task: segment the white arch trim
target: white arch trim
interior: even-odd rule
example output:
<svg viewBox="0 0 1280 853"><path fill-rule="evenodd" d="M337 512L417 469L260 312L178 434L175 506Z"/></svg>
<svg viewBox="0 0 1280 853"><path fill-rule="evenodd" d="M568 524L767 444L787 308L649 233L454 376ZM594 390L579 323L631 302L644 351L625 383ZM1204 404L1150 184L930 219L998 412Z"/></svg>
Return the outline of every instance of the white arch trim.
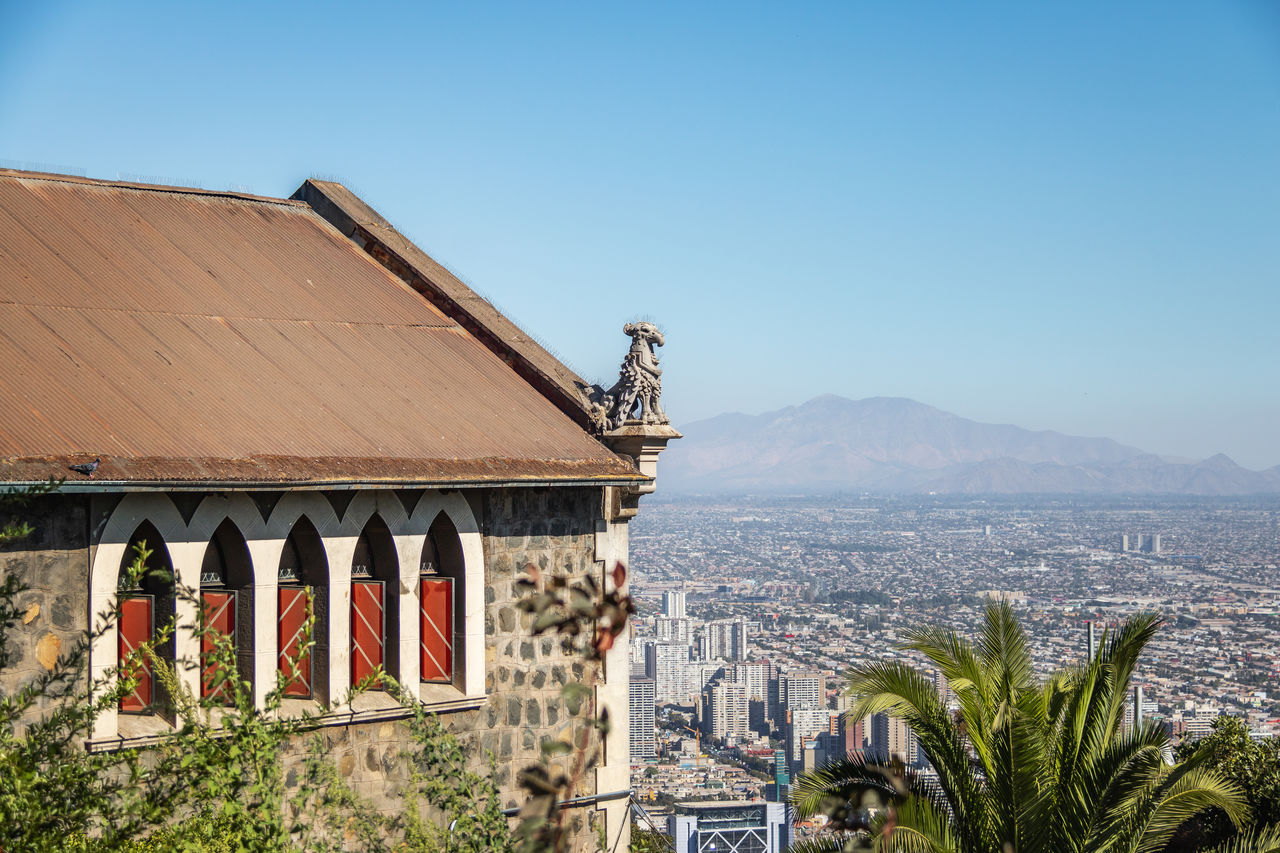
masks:
<svg viewBox="0 0 1280 853"><path fill-rule="evenodd" d="M301 516L306 515L319 533L329 569L330 698L338 698L349 688L349 632L350 608L350 566L357 537L375 512L383 519L392 535L398 557L401 682L412 690L419 682L418 570L427 533L439 514L448 517L459 535L464 564L463 590L462 661L454 683L464 697L484 697L484 556L478 522L461 492L425 492L409 513L390 489L376 489L357 494L340 519L320 492L290 492L281 497L265 522L255 502L246 493L222 493L206 495L187 524L170 497L162 493L128 493L113 510L95 547L90 570L90 609L99 632L90 650L90 673L95 685L104 681L117 664L117 636L114 620L103 622L99 617L112 611L116 595L119 569L130 537L141 523L150 521L165 542L179 585L198 591L200 569L209 540L224 520L231 519L243 537L250 555L254 592L254 691L260 705L275 684L277 567L286 539ZM178 674L193 692L199 691L199 641L190 627L196 623L196 601L176 601L178 628L174 641L176 657L194 664ZM114 707L104 710L95 723L93 739L116 738L119 716Z"/></svg>
<svg viewBox="0 0 1280 853"><path fill-rule="evenodd" d="M402 555L402 578L407 567L411 573L409 582L415 594L409 598L415 610L412 616L414 629L408 632L414 639L412 654L415 670L418 665L418 637L417 596L418 570L425 538L436 518L442 514L449 518L459 536L464 563L463 594L462 656L461 679L456 672L454 683L466 697L482 697L484 693L484 557L479 525L467 501L459 491L445 492L427 492L421 497L410 516L409 521L417 551L406 567L405 559L409 554Z"/></svg>
<svg viewBox="0 0 1280 853"><path fill-rule="evenodd" d="M142 523L149 522L155 527L168 551L177 582L187 584L193 580L185 524L175 505L166 495L157 493L133 493L125 496L113 511L95 548L90 569L90 612L95 630L90 651L90 683L101 689L116 666L118 654L118 635L114 618L103 619L113 611L119 580L119 571L127 552L129 539ZM116 737L118 730L118 709L113 705L102 712L94 722L94 738ZM174 639L175 654L180 660L188 651L190 632L178 630ZM194 613L180 601L175 604L178 625L188 624ZM194 565L194 584L199 587L199 562Z"/></svg>

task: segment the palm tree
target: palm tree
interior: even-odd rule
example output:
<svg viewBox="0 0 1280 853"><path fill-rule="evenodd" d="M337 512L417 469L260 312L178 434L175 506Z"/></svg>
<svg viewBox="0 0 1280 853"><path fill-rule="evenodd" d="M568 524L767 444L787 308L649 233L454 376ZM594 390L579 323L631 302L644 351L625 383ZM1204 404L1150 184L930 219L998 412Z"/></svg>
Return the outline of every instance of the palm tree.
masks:
<svg viewBox="0 0 1280 853"><path fill-rule="evenodd" d="M865 849L964 853L1158 853L1183 822L1206 809L1220 807L1237 824L1247 815L1238 789L1193 759L1174 766L1169 741L1160 726L1145 721L1126 730L1122 726L1130 679L1139 656L1160 625L1156 616L1137 616L1104 637L1094 657L1081 666L1064 669L1042 682L1035 677L1024 631L1007 602L988 606L978 644L933 625L909 630L900 648L923 655L947 678L959 708L951 713L930 678L901 661L882 661L855 667L846 674L848 692L857 699L850 718L885 712L909 724L937 777L874 766L855 756L798 778L791 797L801 817L828 812L838 832L793 850ZM870 797L887 806L857 834L859 807Z"/></svg>

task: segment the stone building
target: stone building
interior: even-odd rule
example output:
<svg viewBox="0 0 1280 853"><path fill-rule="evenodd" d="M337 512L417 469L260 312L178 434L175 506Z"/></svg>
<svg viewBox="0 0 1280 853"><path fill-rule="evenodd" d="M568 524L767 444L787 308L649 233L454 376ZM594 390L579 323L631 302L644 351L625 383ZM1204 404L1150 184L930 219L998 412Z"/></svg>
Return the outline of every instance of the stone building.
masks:
<svg viewBox="0 0 1280 853"><path fill-rule="evenodd" d="M196 600L185 600L162 582L120 591L122 617L95 637L90 652L91 677L108 677L123 653L169 617L190 626L200 605L235 642L239 665L260 700L273 688L309 602L317 613L314 651L288 682L286 706L301 711L328 708L326 735L351 785L390 810L385 776L406 744L403 706L376 689L345 705L349 686L380 664L468 742L479 768L494 754L505 807L521 804L514 772L538 759L540 739L560 735L570 719L559 688L586 673L551 638L533 637L515 583L527 566L612 584L610 568L629 559L627 525L640 495L653 489L657 455L674 436L657 403L656 328L634 323L620 383L606 392L584 382L339 183L308 181L289 200L4 170L0 175L0 488L68 478L59 491L28 507L35 534L0 551L0 569L26 581L16 659L0 678L5 692L49 667L109 611L136 542L143 541ZM628 847L628 652L621 642L609 651L594 696L615 722L599 763L571 807L579 845L593 846L602 821L611 850ZM160 686L144 675L136 692L98 718L88 749L143 745L173 728ZM189 689L202 692L200 637L180 627L166 650Z"/></svg>

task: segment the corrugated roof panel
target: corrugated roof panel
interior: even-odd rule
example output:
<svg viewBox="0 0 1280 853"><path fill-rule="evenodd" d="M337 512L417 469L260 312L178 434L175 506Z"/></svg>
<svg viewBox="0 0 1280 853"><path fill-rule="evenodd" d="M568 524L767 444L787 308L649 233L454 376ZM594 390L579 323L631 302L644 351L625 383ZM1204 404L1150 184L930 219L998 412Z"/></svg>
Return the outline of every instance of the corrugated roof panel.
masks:
<svg viewBox="0 0 1280 853"><path fill-rule="evenodd" d="M385 481L631 478L635 470L592 438L485 347L303 206L196 192L127 188L86 181L0 174L0 362L8 367L0 383L0 479L61 474L67 461L103 456L102 476L121 480L226 478L289 482L346 478Z"/></svg>
<svg viewBox="0 0 1280 853"><path fill-rule="evenodd" d="M43 304L149 310L158 305L169 312L380 323L393 316L431 325L454 324L303 205L244 201L196 193L154 192L42 179L0 179L0 210L6 211L7 251L21 264L41 270ZM21 295L21 282L0 272L0 300Z"/></svg>

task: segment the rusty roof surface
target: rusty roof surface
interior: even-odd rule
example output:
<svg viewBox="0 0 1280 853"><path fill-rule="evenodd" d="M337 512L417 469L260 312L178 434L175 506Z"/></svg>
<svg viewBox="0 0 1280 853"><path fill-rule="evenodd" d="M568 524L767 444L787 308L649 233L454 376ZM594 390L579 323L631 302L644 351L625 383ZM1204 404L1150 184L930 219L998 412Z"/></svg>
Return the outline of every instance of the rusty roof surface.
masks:
<svg viewBox="0 0 1280 853"><path fill-rule="evenodd" d="M64 474L66 464L103 457L95 480L130 482L488 482L637 479L635 467L603 446L468 331L379 264L303 202L0 170L0 481L19 482Z"/></svg>
<svg viewBox="0 0 1280 853"><path fill-rule="evenodd" d="M306 202L344 234L361 243L365 251L401 277L413 289L443 308L556 404L559 408L584 427L590 424L589 384L571 370L493 306L402 234L361 199L340 183L309 179L291 197Z"/></svg>

